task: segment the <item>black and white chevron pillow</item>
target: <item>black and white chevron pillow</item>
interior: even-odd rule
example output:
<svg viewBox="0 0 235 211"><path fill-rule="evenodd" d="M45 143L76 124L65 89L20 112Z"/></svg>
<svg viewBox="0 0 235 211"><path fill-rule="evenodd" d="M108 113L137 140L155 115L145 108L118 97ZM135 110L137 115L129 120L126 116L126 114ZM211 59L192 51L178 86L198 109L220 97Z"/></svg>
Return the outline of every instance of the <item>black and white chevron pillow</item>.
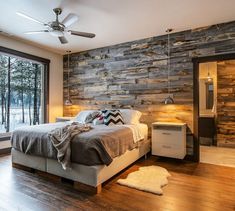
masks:
<svg viewBox="0 0 235 211"><path fill-rule="evenodd" d="M104 119L104 124L107 125L119 125L124 124L124 121L120 111L118 110L104 110L102 111Z"/></svg>

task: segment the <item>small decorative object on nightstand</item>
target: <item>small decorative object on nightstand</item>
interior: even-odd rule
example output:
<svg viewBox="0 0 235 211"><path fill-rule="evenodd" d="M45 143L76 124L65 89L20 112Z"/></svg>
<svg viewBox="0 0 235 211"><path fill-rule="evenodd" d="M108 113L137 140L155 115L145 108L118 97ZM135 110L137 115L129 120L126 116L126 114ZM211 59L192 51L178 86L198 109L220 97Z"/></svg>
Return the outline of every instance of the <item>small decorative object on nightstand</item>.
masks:
<svg viewBox="0 0 235 211"><path fill-rule="evenodd" d="M56 117L56 122L62 122L69 121L74 119L74 117Z"/></svg>
<svg viewBox="0 0 235 211"><path fill-rule="evenodd" d="M185 157L186 153L186 123L181 123L161 122L156 122L152 124L152 154L155 155L168 157L182 159Z"/></svg>

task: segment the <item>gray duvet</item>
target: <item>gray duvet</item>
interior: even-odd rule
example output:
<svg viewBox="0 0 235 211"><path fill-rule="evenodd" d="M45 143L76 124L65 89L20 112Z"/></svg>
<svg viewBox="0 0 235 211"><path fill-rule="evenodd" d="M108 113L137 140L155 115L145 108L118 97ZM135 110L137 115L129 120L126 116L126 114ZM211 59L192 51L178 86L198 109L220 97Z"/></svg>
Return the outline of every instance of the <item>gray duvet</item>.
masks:
<svg viewBox="0 0 235 211"><path fill-rule="evenodd" d="M132 131L128 128L124 126L118 125L112 126L98 125L93 127L90 131L81 133L81 134L74 136L71 142L71 162L87 165L97 165L102 164L109 165L115 157L119 156L123 154L128 150L131 150L138 146L134 143ZM57 128L63 127L72 123L66 122L58 122L60 123L41 124L41 125L21 127L21 128L15 130L12 134L11 140L12 146L15 149L26 154L40 156L48 158L57 159L57 152L49 138L48 133L53 130Z"/></svg>

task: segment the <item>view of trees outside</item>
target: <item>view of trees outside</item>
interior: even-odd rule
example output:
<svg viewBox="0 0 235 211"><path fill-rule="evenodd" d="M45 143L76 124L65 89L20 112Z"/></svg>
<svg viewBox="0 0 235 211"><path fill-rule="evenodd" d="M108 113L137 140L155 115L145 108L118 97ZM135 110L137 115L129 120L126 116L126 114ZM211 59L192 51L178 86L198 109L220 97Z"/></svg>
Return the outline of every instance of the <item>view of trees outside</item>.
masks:
<svg viewBox="0 0 235 211"><path fill-rule="evenodd" d="M39 124L41 120L41 76L43 65L24 59L15 57L7 56L9 55L0 54L0 133L9 132L13 130L18 127L26 125L32 125Z"/></svg>

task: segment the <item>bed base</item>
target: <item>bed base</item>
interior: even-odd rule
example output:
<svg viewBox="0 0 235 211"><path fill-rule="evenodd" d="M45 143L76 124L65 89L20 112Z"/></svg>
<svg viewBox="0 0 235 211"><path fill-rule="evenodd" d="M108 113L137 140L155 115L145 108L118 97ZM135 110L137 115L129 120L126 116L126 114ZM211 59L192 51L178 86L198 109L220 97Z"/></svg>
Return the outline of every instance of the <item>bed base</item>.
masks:
<svg viewBox="0 0 235 211"><path fill-rule="evenodd" d="M103 183L127 167L143 156L145 156L150 150L150 142L145 140L140 146L140 147L127 152L124 154L114 159L112 163L108 166L103 165L89 166L78 164L72 163L72 169L68 170L63 170L61 166L56 160L35 156L25 154L16 150L12 149L12 167L17 168L31 172L47 178L48 179L54 182L60 182L66 179L72 181L73 187L78 190L84 192L94 194L100 193L102 189L102 183Z"/></svg>
<svg viewBox="0 0 235 211"><path fill-rule="evenodd" d="M25 166L16 163L12 163L12 167L15 168L19 169L32 173L39 175L41 177L43 177L55 183L64 183L65 178L55 175L45 172L38 170ZM102 184L99 185L95 187L78 182L72 181L72 187L77 190L83 192L90 194L97 194L101 192L102 190Z"/></svg>

